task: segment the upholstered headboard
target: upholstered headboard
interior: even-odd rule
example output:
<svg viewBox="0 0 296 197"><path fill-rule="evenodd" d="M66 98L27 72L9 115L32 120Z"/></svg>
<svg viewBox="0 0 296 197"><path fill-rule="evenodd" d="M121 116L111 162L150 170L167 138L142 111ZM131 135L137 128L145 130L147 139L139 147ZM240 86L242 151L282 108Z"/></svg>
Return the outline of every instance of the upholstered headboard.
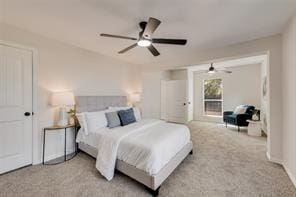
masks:
<svg viewBox="0 0 296 197"><path fill-rule="evenodd" d="M123 106L127 106L127 97L125 96L78 96L74 99L76 99L76 108L77 112L96 111L107 109L110 106L116 107Z"/></svg>

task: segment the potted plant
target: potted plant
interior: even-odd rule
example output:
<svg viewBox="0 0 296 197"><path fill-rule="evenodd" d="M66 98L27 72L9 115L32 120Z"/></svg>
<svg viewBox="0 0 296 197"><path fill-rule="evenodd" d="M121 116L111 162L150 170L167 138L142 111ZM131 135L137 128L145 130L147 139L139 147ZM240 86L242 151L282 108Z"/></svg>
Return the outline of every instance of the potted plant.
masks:
<svg viewBox="0 0 296 197"><path fill-rule="evenodd" d="M74 124L75 122L76 109L74 108L75 109L71 109L67 112L69 116L69 122L70 124Z"/></svg>

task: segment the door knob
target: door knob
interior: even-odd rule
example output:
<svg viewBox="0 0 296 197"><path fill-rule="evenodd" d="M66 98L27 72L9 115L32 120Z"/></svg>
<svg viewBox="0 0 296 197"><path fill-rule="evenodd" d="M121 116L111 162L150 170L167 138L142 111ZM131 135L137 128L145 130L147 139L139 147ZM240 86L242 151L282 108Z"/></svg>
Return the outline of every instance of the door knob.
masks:
<svg viewBox="0 0 296 197"><path fill-rule="evenodd" d="M26 116L30 116L32 114L29 112L25 112L24 115Z"/></svg>

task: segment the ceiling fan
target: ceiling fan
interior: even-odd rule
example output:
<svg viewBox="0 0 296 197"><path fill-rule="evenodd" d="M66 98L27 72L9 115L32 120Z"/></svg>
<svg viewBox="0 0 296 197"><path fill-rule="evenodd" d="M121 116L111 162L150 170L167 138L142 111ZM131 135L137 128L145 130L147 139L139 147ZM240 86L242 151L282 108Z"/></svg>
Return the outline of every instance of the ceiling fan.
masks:
<svg viewBox="0 0 296 197"><path fill-rule="evenodd" d="M218 69L214 68L213 64L212 62L209 68L209 69L198 72L198 74L206 73L210 74L221 73L225 73L229 74L233 72L229 70L227 70L224 68L220 68Z"/></svg>
<svg viewBox="0 0 296 197"><path fill-rule="evenodd" d="M156 29L157 29L161 22L161 21L155 18L150 17L147 22L144 21L139 23L140 28L142 29L139 33L139 37L137 38L124 36L101 33L100 36L116 38L123 39L133 40L137 41L136 43L118 52L120 54L124 53L133 48L137 46L143 47L147 47L150 52L155 56L161 55L160 54L157 49L153 46L153 43L158 44L166 44L181 45L185 45L187 41L186 39L170 39L156 38L152 38L152 35Z"/></svg>

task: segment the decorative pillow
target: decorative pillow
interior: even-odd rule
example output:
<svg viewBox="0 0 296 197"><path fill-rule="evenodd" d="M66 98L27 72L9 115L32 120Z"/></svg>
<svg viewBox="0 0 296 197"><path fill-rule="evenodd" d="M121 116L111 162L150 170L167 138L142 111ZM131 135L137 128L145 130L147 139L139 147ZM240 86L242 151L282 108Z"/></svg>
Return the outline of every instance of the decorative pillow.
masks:
<svg viewBox="0 0 296 197"><path fill-rule="evenodd" d="M88 133L92 132L93 134L97 130L101 128L107 127L107 120L105 114L106 111L97 111L95 112L85 112L86 121L87 123Z"/></svg>
<svg viewBox="0 0 296 197"><path fill-rule="evenodd" d="M121 123L122 127L123 126L136 122L135 115L134 117L134 112L132 108L126 110L122 110L118 111L118 115L120 119Z"/></svg>
<svg viewBox="0 0 296 197"><path fill-rule="evenodd" d="M244 105L241 105L237 106L233 113L234 114L242 114L246 113L246 111L248 107L249 106Z"/></svg>
<svg viewBox="0 0 296 197"><path fill-rule="evenodd" d="M118 113L115 111L111 112L109 112L105 113L107 119L108 125L109 128L113 128L116 127L121 126L121 122L119 118Z"/></svg>
<svg viewBox="0 0 296 197"><path fill-rule="evenodd" d="M133 107L133 110L136 121L140 121L142 118L141 117L141 113L139 108L137 107Z"/></svg>
<svg viewBox="0 0 296 197"><path fill-rule="evenodd" d="M82 131L87 135L89 134L88 131L86 120L85 115L85 113L78 113L77 112L76 117L79 123L81 128L79 129Z"/></svg>
<svg viewBox="0 0 296 197"><path fill-rule="evenodd" d="M140 121L142 119L141 117L141 113L139 108L137 107L133 107L134 114L136 121ZM123 106L119 107L115 107L109 106L108 109L108 111L117 111L130 109L132 107Z"/></svg>

